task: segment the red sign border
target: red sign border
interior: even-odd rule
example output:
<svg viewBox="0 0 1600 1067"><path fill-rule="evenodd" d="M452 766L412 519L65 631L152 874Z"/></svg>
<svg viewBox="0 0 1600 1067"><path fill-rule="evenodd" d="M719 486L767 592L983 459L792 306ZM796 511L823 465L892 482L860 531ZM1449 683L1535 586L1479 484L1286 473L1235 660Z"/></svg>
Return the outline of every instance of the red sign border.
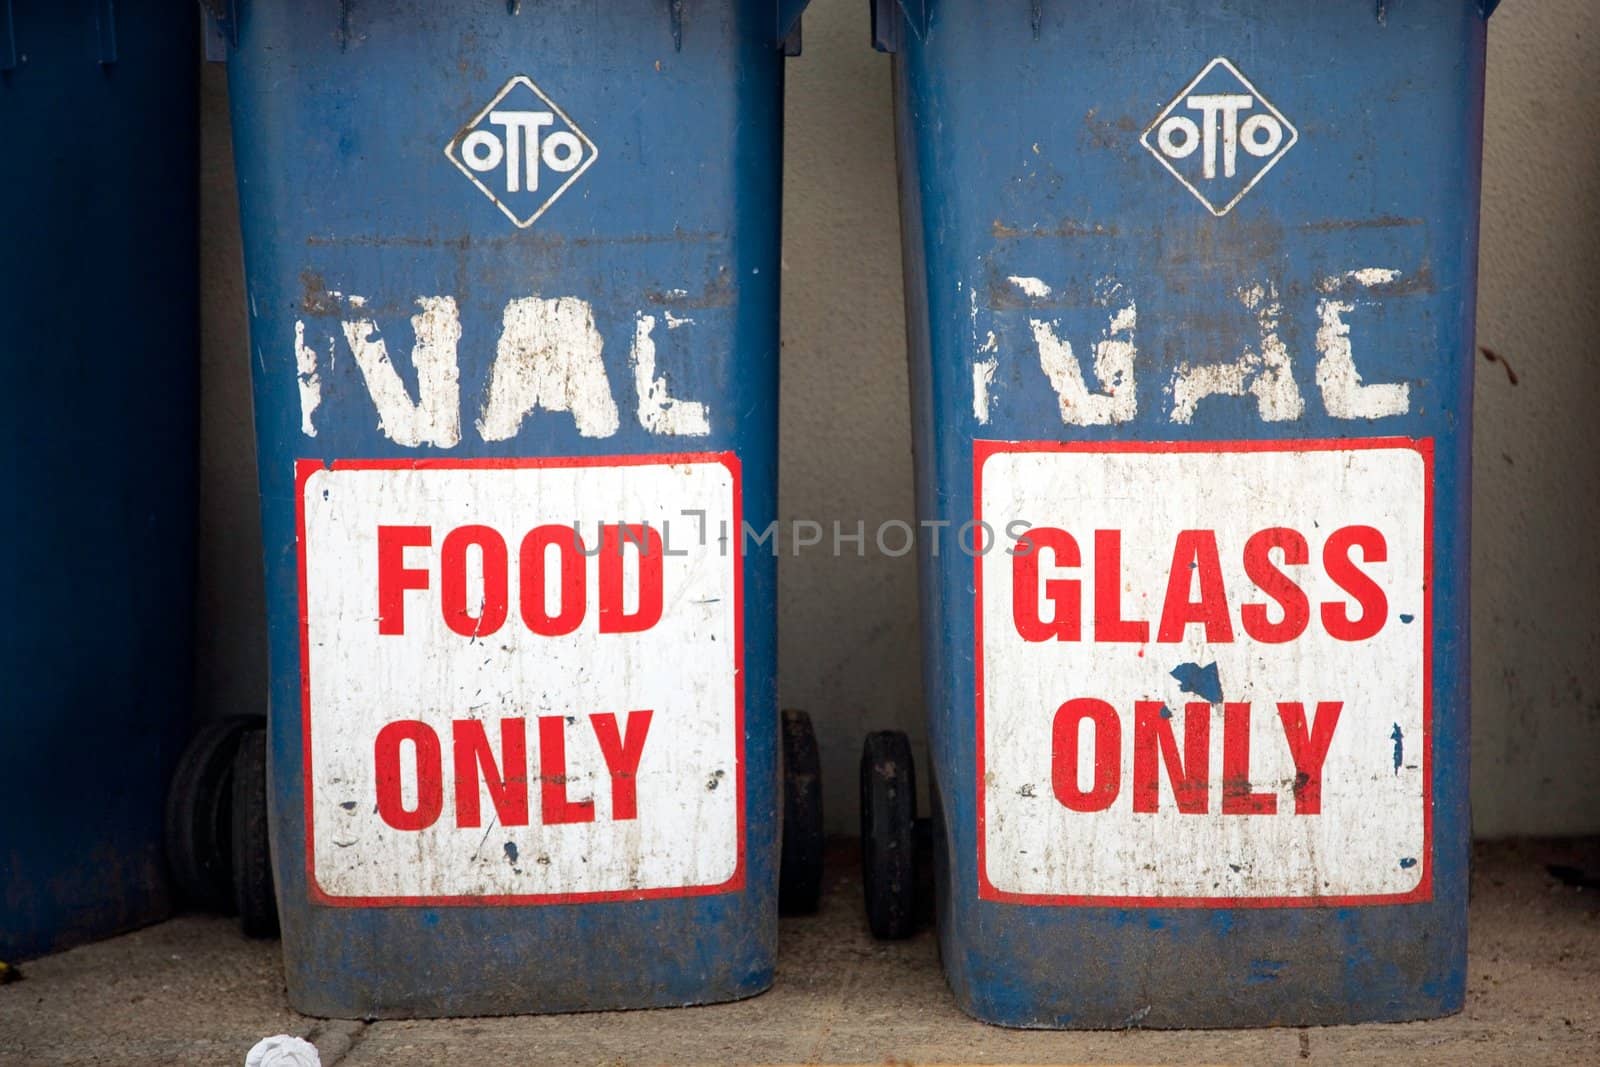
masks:
<svg viewBox="0 0 1600 1067"><path fill-rule="evenodd" d="M1433 438L1372 437L1269 440L1204 441L1017 441L973 440L973 521L982 522L982 475L985 462L995 454L1052 452L1091 453L1219 453L1406 450L1420 454L1424 465L1424 585L1426 592L1423 603L1423 844L1418 885L1404 893L1251 897L1178 896L1132 896L1020 893L998 889L987 874L984 752L983 555L974 557L974 660L977 869L978 899L1019 905L1148 908L1308 908L1401 905L1433 900L1433 565L1435 474Z"/></svg>
<svg viewBox="0 0 1600 1067"><path fill-rule="evenodd" d="M734 599L734 694L735 698L736 860L733 875L723 883L647 889L606 890L575 893L404 896L351 896L331 894L322 888L316 877L312 766L311 714L305 508L306 485L316 472L326 470L539 469L717 464L726 468L732 477L733 515L742 522L742 469L735 452L720 452L564 457L519 457L296 460L296 540L301 682L302 787L305 824L305 866L308 894L314 903L334 907L485 907L551 905L635 901L730 894L742 891L746 884L746 758L744 671L744 560L742 538L733 537Z"/></svg>

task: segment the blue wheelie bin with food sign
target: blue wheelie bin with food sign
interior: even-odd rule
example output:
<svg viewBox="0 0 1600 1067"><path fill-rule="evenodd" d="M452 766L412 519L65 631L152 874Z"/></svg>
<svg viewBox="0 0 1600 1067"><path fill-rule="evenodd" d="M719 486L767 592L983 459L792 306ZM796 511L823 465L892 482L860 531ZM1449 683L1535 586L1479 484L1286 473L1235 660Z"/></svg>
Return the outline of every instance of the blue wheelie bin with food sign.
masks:
<svg viewBox="0 0 1600 1067"><path fill-rule="evenodd" d="M743 528L766 529L775 512L783 56L796 48L800 2L646 0L349 4L237 2L224 12L251 322L272 662L268 789L273 862L291 1004L313 1015L394 1017L568 1011L693 1004L752 995L772 982L779 902L780 748L796 763L813 743L802 715L782 732L775 694L775 559L741 549Z"/></svg>

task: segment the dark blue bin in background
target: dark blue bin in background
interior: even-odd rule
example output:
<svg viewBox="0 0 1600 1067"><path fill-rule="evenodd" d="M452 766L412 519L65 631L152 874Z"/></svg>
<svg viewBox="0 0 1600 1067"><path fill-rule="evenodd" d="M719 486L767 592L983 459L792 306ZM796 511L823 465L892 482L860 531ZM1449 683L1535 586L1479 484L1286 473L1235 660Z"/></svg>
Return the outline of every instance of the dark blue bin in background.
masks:
<svg viewBox="0 0 1600 1067"><path fill-rule="evenodd" d="M879 44L896 55L920 507L925 517L968 523L983 554L923 554L923 594L941 960L961 1006L984 1021L1027 1027L1306 1025L1438 1016L1460 1009L1465 987L1468 840L1468 547L1471 381L1486 11L1474 0L1335 0L1314 4L1172 0L1111 4L882 0L874 13Z"/></svg>
<svg viewBox="0 0 1600 1067"><path fill-rule="evenodd" d="M6 381L3 423L6 443L3 689L0 723L0 959L25 959L161 919L171 906L162 850L163 795L190 721L197 413L197 16L187 5L144 0L114 4L22 0L4 6L0 38L0 348Z"/></svg>
<svg viewBox="0 0 1600 1067"><path fill-rule="evenodd" d="M271 635L271 814L290 1003L313 1015L385 1017L539 1012L675 1005L747 997L771 984L776 944L778 756L773 555L739 552L741 523L763 532L774 519L783 55L802 4L731 0L683 5L659 0L349 4L299 0L235 5L229 78L246 259Z"/></svg>

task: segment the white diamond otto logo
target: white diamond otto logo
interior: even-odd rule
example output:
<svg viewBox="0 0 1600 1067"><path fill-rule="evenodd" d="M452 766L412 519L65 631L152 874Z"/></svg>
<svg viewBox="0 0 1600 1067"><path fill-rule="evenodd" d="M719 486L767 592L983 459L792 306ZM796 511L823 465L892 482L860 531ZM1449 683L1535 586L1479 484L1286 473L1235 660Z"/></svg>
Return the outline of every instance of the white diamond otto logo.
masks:
<svg viewBox="0 0 1600 1067"><path fill-rule="evenodd" d="M483 109L464 125L445 147L445 156L519 228L529 227L550 208L598 158L598 147L556 103L525 75L512 77Z"/></svg>
<svg viewBox="0 0 1600 1067"><path fill-rule="evenodd" d="M1220 217L1230 212L1299 139L1295 127L1224 57L1215 57L1156 117L1139 140L1213 214Z"/></svg>

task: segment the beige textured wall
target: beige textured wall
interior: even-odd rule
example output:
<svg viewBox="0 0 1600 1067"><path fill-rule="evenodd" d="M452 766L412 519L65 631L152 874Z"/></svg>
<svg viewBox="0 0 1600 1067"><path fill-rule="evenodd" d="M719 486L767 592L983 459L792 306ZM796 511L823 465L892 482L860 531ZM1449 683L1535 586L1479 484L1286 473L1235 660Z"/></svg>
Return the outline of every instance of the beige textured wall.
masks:
<svg viewBox="0 0 1600 1067"><path fill-rule="evenodd" d="M1477 362L1473 579L1473 786L1475 830L1482 836L1600 830L1600 609L1600 345L1600 4L1593 0L1505 0L1491 24L1478 336L1481 344L1507 361L1517 377L1515 386L1500 365Z"/></svg>
<svg viewBox="0 0 1600 1067"><path fill-rule="evenodd" d="M1506 0L1491 33L1480 341L1511 363L1518 385L1499 366L1478 361L1474 574L1474 814L1479 835L1600 831L1600 677L1596 596L1600 594L1600 455L1594 414L1600 405L1600 297L1600 4L1593 0ZM786 175L781 517L867 523L913 516L888 59L869 50L864 0L815 0L805 24L805 56L790 65ZM245 327L223 71L206 70L203 131L204 381L199 693L207 715L261 708L266 671ZM921 733L916 580L912 558L886 559L869 548L866 558L812 550L780 565L780 693L784 703L811 709L822 735L830 828L854 829L855 760L866 729L893 726Z"/></svg>
<svg viewBox="0 0 1600 1067"><path fill-rule="evenodd" d="M787 76L780 494L780 519L842 523L847 533L864 521L868 542L864 559L849 545L835 558L830 543L780 562L779 691L783 704L810 710L818 729L824 769L824 805L831 832L856 832L857 766L863 737L870 729L895 728L910 731L923 758L916 556L886 557L873 546L873 531L886 520L915 521L889 58L870 49L866 0L815 0L804 20L804 56L790 63Z"/></svg>
<svg viewBox="0 0 1600 1067"><path fill-rule="evenodd" d="M197 660L197 701L201 715L265 714L267 701L266 629L262 548L251 403L250 362L236 191L230 140L225 66L207 63L201 70L201 280L202 389Z"/></svg>

